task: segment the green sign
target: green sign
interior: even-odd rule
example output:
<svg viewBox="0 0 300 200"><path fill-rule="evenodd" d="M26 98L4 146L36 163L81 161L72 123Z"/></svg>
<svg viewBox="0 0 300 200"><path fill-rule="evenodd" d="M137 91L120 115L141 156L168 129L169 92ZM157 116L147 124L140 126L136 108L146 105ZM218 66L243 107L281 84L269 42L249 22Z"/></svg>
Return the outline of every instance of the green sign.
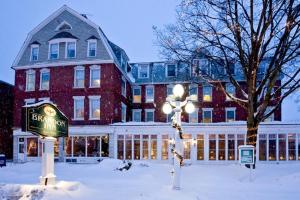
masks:
<svg viewBox="0 0 300 200"><path fill-rule="evenodd" d="M243 146L239 146L239 153L240 163L243 164L254 164L254 147L249 145L241 145Z"/></svg>
<svg viewBox="0 0 300 200"><path fill-rule="evenodd" d="M63 137L68 137L68 118L54 105L50 103L36 103L38 104L28 105L23 107L22 114L22 131L30 132L38 136L47 137L56 137L54 138Z"/></svg>

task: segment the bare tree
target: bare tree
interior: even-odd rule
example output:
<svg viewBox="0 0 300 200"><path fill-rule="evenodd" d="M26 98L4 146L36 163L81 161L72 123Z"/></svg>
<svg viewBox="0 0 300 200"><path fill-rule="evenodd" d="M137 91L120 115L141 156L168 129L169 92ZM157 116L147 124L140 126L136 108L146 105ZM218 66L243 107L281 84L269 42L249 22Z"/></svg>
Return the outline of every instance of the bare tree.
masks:
<svg viewBox="0 0 300 200"><path fill-rule="evenodd" d="M154 28L162 55L168 59L178 60L190 62L193 57L201 52L212 62L223 68L225 76L207 76L200 72L199 74L209 82L220 87L229 98L243 107L247 112L247 143L256 146L258 129L258 125L274 113L276 109L280 108L282 101L289 95L300 87L300 68L297 61L299 59L300 47L300 29L299 18L300 8L299 1L291 0L184 0L177 6L177 20L175 24L167 25L161 30ZM240 95L232 95L227 92L222 83L225 80L233 84ZM236 74L232 73L232 66L239 68L243 81L238 80ZM258 68L263 65L265 66L265 72L261 75ZM274 87L279 80L279 87ZM272 102L272 109L267 109Z"/></svg>

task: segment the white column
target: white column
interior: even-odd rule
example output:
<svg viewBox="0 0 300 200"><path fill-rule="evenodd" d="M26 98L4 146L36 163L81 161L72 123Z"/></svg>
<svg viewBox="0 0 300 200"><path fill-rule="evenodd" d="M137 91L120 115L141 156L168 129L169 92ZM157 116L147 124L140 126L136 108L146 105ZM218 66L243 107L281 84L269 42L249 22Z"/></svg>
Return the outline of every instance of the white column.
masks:
<svg viewBox="0 0 300 200"><path fill-rule="evenodd" d="M162 153L162 134L157 134L157 160L162 160L161 151Z"/></svg>
<svg viewBox="0 0 300 200"><path fill-rule="evenodd" d="M289 161L289 155L288 148L289 150L288 143L288 133L286 133L286 161Z"/></svg>
<svg viewBox="0 0 300 200"><path fill-rule="evenodd" d="M219 159L219 135L218 134L214 135L217 137L215 138L216 144L216 161L220 160Z"/></svg>
<svg viewBox="0 0 300 200"><path fill-rule="evenodd" d="M55 183L56 176L54 174L54 143L56 139L52 137L48 137L41 139L41 140L44 146L43 150L42 159L42 174L40 178L40 184L45 185L54 185Z"/></svg>
<svg viewBox="0 0 300 200"><path fill-rule="evenodd" d="M269 134L267 134L266 137L266 155L267 159L265 160L269 161Z"/></svg>
<svg viewBox="0 0 300 200"><path fill-rule="evenodd" d="M225 134L225 160L228 161L228 134Z"/></svg>
<svg viewBox="0 0 300 200"><path fill-rule="evenodd" d="M203 137L204 135L204 159L205 161L209 161L209 134L208 133L204 133Z"/></svg>
<svg viewBox="0 0 300 200"><path fill-rule="evenodd" d="M114 132L113 137L114 141L114 145L113 152L114 150L113 154L115 159L119 158L118 157L117 152L118 154L118 136L116 132ZM101 155L101 148L100 150L100 157ZM100 140L101 142L101 138L100 136Z"/></svg>
<svg viewBox="0 0 300 200"><path fill-rule="evenodd" d="M235 160L238 160L238 151L239 153L238 144L238 139L237 134L234 134L234 138L235 144L234 142L235 148L234 146L235 151L234 152L235 156Z"/></svg>
<svg viewBox="0 0 300 200"><path fill-rule="evenodd" d="M276 134L276 161L279 161L279 137L278 136L280 135Z"/></svg>
<svg viewBox="0 0 300 200"><path fill-rule="evenodd" d="M294 139L296 139L295 143L296 147L295 145L296 153L296 160L300 160L298 158L299 154L298 153L298 139L299 135L297 134L296 133L296 138Z"/></svg>

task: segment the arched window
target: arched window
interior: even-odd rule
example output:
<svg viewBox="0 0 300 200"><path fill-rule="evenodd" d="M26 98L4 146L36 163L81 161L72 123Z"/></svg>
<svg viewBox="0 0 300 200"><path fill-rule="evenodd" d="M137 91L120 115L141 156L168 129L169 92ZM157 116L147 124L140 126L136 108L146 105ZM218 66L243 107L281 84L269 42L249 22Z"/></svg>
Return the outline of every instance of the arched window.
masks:
<svg viewBox="0 0 300 200"><path fill-rule="evenodd" d="M72 28L70 24L68 22L64 21L58 25L56 29L56 31L60 31L71 30Z"/></svg>

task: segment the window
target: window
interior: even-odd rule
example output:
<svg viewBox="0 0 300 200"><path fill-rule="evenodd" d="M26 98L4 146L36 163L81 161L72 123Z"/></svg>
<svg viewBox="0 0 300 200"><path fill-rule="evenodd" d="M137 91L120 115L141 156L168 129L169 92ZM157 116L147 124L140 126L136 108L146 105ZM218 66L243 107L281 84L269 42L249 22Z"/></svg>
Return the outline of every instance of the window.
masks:
<svg viewBox="0 0 300 200"><path fill-rule="evenodd" d="M64 21L58 25L55 30L56 31L71 30L72 28L70 24L68 22Z"/></svg>
<svg viewBox="0 0 300 200"><path fill-rule="evenodd" d="M85 74L84 67L82 66L77 66L76 68L75 66L74 77L74 87L77 88L84 88L84 84Z"/></svg>
<svg viewBox="0 0 300 200"><path fill-rule="evenodd" d="M38 138L27 138L27 157L37 157L38 155Z"/></svg>
<svg viewBox="0 0 300 200"><path fill-rule="evenodd" d="M151 150L150 148L151 158L153 160L157 159L157 135L151 135L150 146Z"/></svg>
<svg viewBox="0 0 300 200"><path fill-rule="evenodd" d="M167 64L166 67L166 77L175 77L176 75L176 65L174 64Z"/></svg>
<svg viewBox="0 0 300 200"><path fill-rule="evenodd" d="M126 97L126 81L125 77L122 77L121 82L121 92L124 97Z"/></svg>
<svg viewBox="0 0 300 200"><path fill-rule="evenodd" d="M154 109L145 109L145 121L148 122L154 122Z"/></svg>
<svg viewBox="0 0 300 200"><path fill-rule="evenodd" d="M286 134L278 134L278 138L279 142L278 140L279 150L279 160L286 160Z"/></svg>
<svg viewBox="0 0 300 200"><path fill-rule="evenodd" d="M168 122L172 122L172 118L174 115L175 114L173 110L170 114L167 114L166 121L166 122L170 123Z"/></svg>
<svg viewBox="0 0 300 200"><path fill-rule="evenodd" d="M140 64L138 67L138 78L148 78L149 76L149 64Z"/></svg>
<svg viewBox="0 0 300 200"><path fill-rule="evenodd" d="M276 150L277 152L276 143L276 134L270 134L269 137L269 160L271 161L275 161L276 159Z"/></svg>
<svg viewBox="0 0 300 200"><path fill-rule="evenodd" d="M216 160L216 135L214 134L210 134L209 137L209 160Z"/></svg>
<svg viewBox="0 0 300 200"><path fill-rule="evenodd" d="M192 71L193 75L196 76L201 75L199 74L206 75L210 75L211 73L211 66L208 60L206 59L195 59L193 60Z"/></svg>
<svg viewBox="0 0 300 200"><path fill-rule="evenodd" d="M197 160L204 160L204 135L197 135Z"/></svg>
<svg viewBox="0 0 300 200"><path fill-rule="evenodd" d="M88 49L87 56L90 57L95 57L96 55L97 44L97 40L88 40Z"/></svg>
<svg viewBox="0 0 300 200"><path fill-rule="evenodd" d="M86 137L78 136L80 137L73 137L73 156L76 157L85 157L86 155Z"/></svg>
<svg viewBox="0 0 300 200"><path fill-rule="evenodd" d="M191 147L192 135L190 134L183 134L183 158L187 160L190 160L191 158Z"/></svg>
<svg viewBox="0 0 300 200"><path fill-rule="evenodd" d="M154 86L146 86L146 102L154 102Z"/></svg>
<svg viewBox="0 0 300 200"><path fill-rule="evenodd" d="M203 86L203 101L206 102L211 102L212 100L212 87L210 86Z"/></svg>
<svg viewBox="0 0 300 200"><path fill-rule="evenodd" d="M132 159L132 135L125 135L125 158L128 160Z"/></svg>
<svg viewBox="0 0 300 200"><path fill-rule="evenodd" d="M26 105L34 104L35 103L35 99L33 98L29 99L24 99L25 106Z"/></svg>
<svg viewBox="0 0 300 200"><path fill-rule="evenodd" d="M101 157L109 157L109 135L103 135L105 136L101 136Z"/></svg>
<svg viewBox="0 0 300 200"><path fill-rule="evenodd" d="M149 148L148 150L149 146L149 135L143 135L142 140L142 145L143 145L142 147L143 159L148 159L149 157Z"/></svg>
<svg viewBox="0 0 300 200"><path fill-rule="evenodd" d="M133 114L132 118L134 122L141 122L141 109L133 109L132 116Z"/></svg>
<svg viewBox="0 0 300 200"><path fill-rule="evenodd" d="M137 86L139 87L134 87L133 90L133 103L141 103L141 87Z"/></svg>
<svg viewBox="0 0 300 200"><path fill-rule="evenodd" d="M49 52L50 50L49 55L49 59L58 59L59 55L59 43L54 43L49 45L51 46L48 48L50 48Z"/></svg>
<svg viewBox="0 0 300 200"><path fill-rule="evenodd" d="M228 145L227 143L228 149L228 160L235 160L235 135L233 134L228 134Z"/></svg>
<svg viewBox="0 0 300 200"><path fill-rule="evenodd" d="M140 160L140 135L134 135L134 142L133 140L134 144L133 144L134 146L134 159L136 160Z"/></svg>
<svg viewBox="0 0 300 200"><path fill-rule="evenodd" d="M162 135L162 143L161 152L162 150L161 154L162 160L168 160L168 155L169 139L168 135Z"/></svg>
<svg viewBox="0 0 300 200"><path fill-rule="evenodd" d="M100 66L96 65L92 65L91 67L90 65L90 87L93 88L100 87L100 83L101 81L100 79L101 75Z"/></svg>
<svg viewBox="0 0 300 200"><path fill-rule="evenodd" d="M74 42L66 42L66 56L64 57L69 58L75 58L76 56L76 43Z"/></svg>
<svg viewBox="0 0 300 200"><path fill-rule="evenodd" d="M99 121L100 117L100 96L89 96L89 118L92 119L98 119Z"/></svg>
<svg viewBox="0 0 300 200"><path fill-rule="evenodd" d="M82 96L75 96L73 97L74 101L74 120L83 120L84 118L84 97Z"/></svg>
<svg viewBox="0 0 300 200"><path fill-rule="evenodd" d="M64 144L65 156L67 157L71 157L72 155L72 137L68 137L64 138Z"/></svg>
<svg viewBox="0 0 300 200"><path fill-rule="evenodd" d="M267 135L265 134L260 134L258 135L259 141L259 160L264 161L268 160L267 159Z"/></svg>
<svg viewBox="0 0 300 200"><path fill-rule="evenodd" d="M193 84L189 86L189 95L192 99L192 101L198 101L198 85L194 84Z"/></svg>
<svg viewBox="0 0 300 200"><path fill-rule="evenodd" d="M30 60L33 61L37 61L38 59L39 49L39 45L31 45L31 55Z"/></svg>
<svg viewBox="0 0 300 200"><path fill-rule="evenodd" d="M224 134L220 134L219 136L218 134L218 149L219 147L218 152L218 159L221 160L225 160L225 136Z"/></svg>
<svg viewBox="0 0 300 200"><path fill-rule="evenodd" d="M198 123L198 108L197 110L196 108L194 112L189 114L189 123Z"/></svg>
<svg viewBox="0 0 300 200"><path fill-rule="evenodd" d="M87 139L87 157L100 157L100 137L92 136L88 136Z"/></svg>
<svg viewBox="0 0 300 200"><path fill-rule="evenodd" d="M40 90L49 90L50 73L49 69L42 69L40 73Z"/></svg>
<svg viewBox="0 0 300 200"><path fill-rule="evenodd" d="M126 122L126 105L122 103L121 108L121 118L122 122Z"/></svg>
<svg viewBox="0 0 300 200"><path fill-rule="evenodd" d="M26 91L34 91L35 89L35 71L33 70L29 70L27 71L26 72Z"/></svg>
<svg viewBox="0 0 300 200"><path fill-rule="evenodd" d="M117 144L117 158L123 160L124 158L124 135L118 135Z"/></svg>
<svg viewBox="0 0 300 200"><path fill-rule="evenodd" d="M208 108L205 109L204 107L203 112L203 120L202 118L203 123L211 123L212 121L212 109Z"/></svg>
<svg viewBox="0 0 300 200"><path fill-rule="evenodd" d="M288 134L288 150L289 160L296 160L296 134Z"/></svg>
<svg viewBox="0 0 300 200"><path fill-rule="evenodd" d="M235 89L234 85L230 83L226 83L226 92L231 95L234 96L235 96ZM229 98L226 94L226 100L229 101L231 100L230 97Z"/></svg>
<svg viewBox="0 0 300 200"><path fill-rule="evenodd" d="M173 94L173 87L175 86L171 85L167 85L167 92L166 96L174 95Z"/></svg>
<svg viewBox="0 0 300 200"><path fill-rule="evenodd" d="M228 108L224 109L226 110L226 122L230 122L235 121L235 110L237 109L233 108Z"/></svg>
<svg viewBox="0 0 300 200"><path fill-rule="evenodd" d="M264 120L265 122L269 122L274 121L274 111L269 117ZM266 115L275 107L268 106L265 111L264 115Z"/></svg>

